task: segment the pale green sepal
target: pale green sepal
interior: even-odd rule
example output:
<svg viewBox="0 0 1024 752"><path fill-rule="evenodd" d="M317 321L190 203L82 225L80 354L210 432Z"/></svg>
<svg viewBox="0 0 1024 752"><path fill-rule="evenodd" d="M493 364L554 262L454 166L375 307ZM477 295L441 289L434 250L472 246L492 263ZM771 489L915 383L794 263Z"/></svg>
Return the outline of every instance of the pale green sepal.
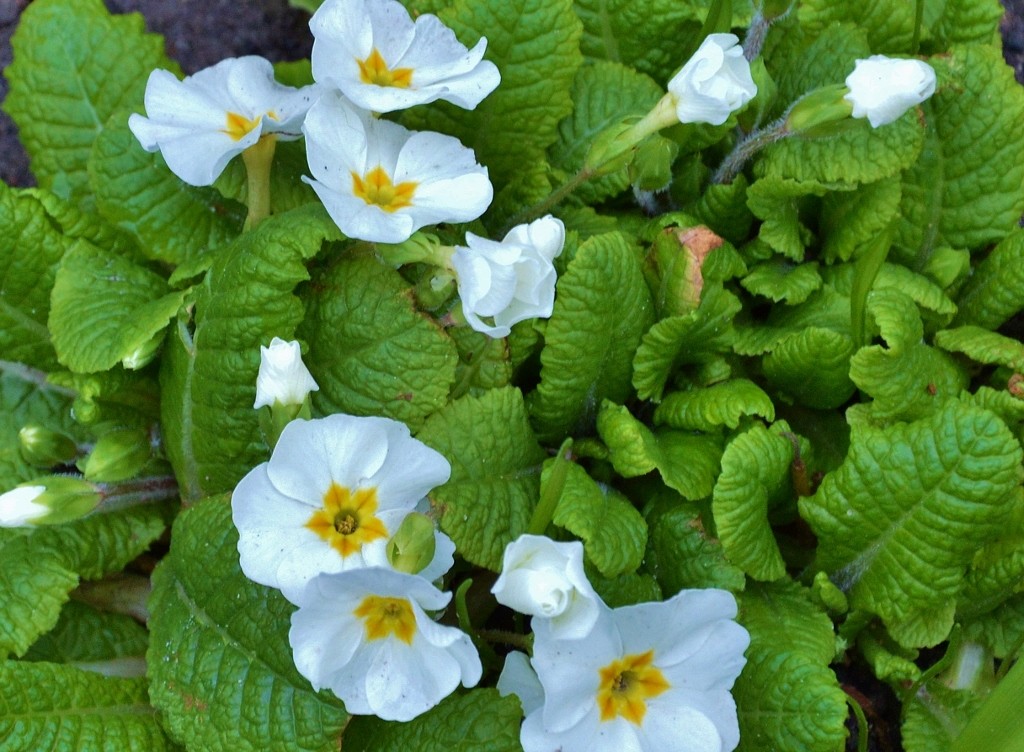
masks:
<svg viewBox="0 0 1024 752"><path fill-rule="evenodd" d="M468 561L499 572L505 546L526 531L539 496L541 465L544 455L529 424L521 393L513 387L488 390L479 397L467 395L436 412L427 419L417 438L443 454L451 462L452 472L449 482L430 493L431 505L439 513L440 528L453 539L460 554Z"/></svg>
<svg viewBox="0 0 1024 752"><path fill-rule="evenodd" d="M78 520L96 509L102 500L101 489L95 484L76 476L66 475L51 475L33 479L21 484L22 487L40 487L45 489L31 501L36 504L46 507L49 511L29 521L29 525L60 525Z"/></svg>
<svg viewBox="0 0 1024 752"><path fill-rule="evenodd" d="M742 286L751 293L767 298L775 302L783 302L788 305L796 305L804 302L812 294L822 286L822 280L818 270L818 262L794 264L790 259L777 259L755 265L741 281Z"/></svg>
<svg viewBox="0 0 1024 752"><path fill-rule="evenodd" d="M405 517L395 534L387 543L386 551L389 562L396 571L415 574L425 568L434 558L436 547L435 525L432 519L426 515L418 512L413 512Z"/></svg>
<svg viewBox="0 0 1024 752"><path fill-rule="evenodd" d="M975 362L986 364L1003 365L1017 372L1024 372L1024 344L1015 339L974 326L965 326L937 332L934 339L936 345L947 351L962 353Z"/></svg>
<svg viewBox="0 0 1024 752"><path fill-rule="evenodd" d="M337 751L348 717L341 702L328 693L316 693L296 669L287 637L293 608L278 591L251 582L238 570L237 533L232 523L229 499L226 495L205 500L182 513L174 524L171 550L154 572L149 624L151 636L147 657L150 697L171 737L188 748L214 752L262 752L272 748L307 752Z"/></svg>
<svg viewBox="0 0 1024 752"><path fill-rule="evenodd" d="M99 437L88 456L84 461L83 473L88 480L103 482L113 482L125 480L136 476L152 456L153 449L149 432L143 429L122 429L108 432Z"/></svg>
<svg viewBox="0 0 1024 752"><path fill-rule="evenodd" d="M672 509L655 515L649 520L650 530L645 566L655 576L665 595L669 597L686 588L721 588L737 592L745 587L746 578L742 570L725 557L721 543L706 530L698 512L680 504Z"/></svg>
<svg viewBox="0 0 1024 752"><path fill-rule="evenodd" d="M736 378L706 387L671 393L666 396L654 413L654 423L682 430L713 431L723 426L733 429L737 428L743 417L757 415L771 422L775 417L775 408L769 396L759 387L748 379Z"/></svg>
<svg viewBox="0 0 1024 752"><path fill-rule="evenodd" d="M47 428L38 424L30 423L22 426L18 431L18 437L21 455L25 462L35 467L52 467L56 465L63 465L73 461L78 454L78 447L75 441L65 433Z"/></svg>

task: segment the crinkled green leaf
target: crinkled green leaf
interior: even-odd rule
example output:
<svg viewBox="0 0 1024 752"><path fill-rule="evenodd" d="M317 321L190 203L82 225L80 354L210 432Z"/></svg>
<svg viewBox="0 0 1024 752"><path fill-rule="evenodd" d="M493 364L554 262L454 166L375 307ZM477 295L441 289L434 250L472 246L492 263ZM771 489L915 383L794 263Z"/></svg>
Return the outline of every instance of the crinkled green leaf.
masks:
<svg viewBox="0 0 1024 752"><path fill-rule="evenodd" d="M923 618L928 622L928 639L917 644L935 644L945 638L953 615L945 626L933 613L953 598L962 586L965 569L977 549L998 534L1009 514L1016 496L1010 492L1021 482L1021 448L1006 426L992 413L951 400L929 417L912 423L897 423L882 429L864 425L855 428L846 462L836 471L827 475L814 496L799 499L800 511L819 539L817 566L850 595L852 607L878 614L890 629Z"/></svg>
<svg viewBox="0 0 1024 752"><path fill-rule="evenodd" d="M526 531L534 507L539 496L541 464L544 455L530 426L521 394L518 389L506 387L487 391L479 397L466 395L427 418L417 438L445 455L453 467L450 481L430 493L432 506L440 513L440 526L454 541L460 554L470 562L499 572L505 546Z"/></svg>
<svg viewBox="0 0 1024 752"><path fill-rule="evenodd" d="M489 389L505 386L509 383L512 373L512 365L510 361L509 344L506 338L491 338L468 327L452 327L447 332L458 349L459 359L456 365L454 393L458 395L465 393L478 394Z"/></svg>
<svg viewBox="0 0 1024 752"><path fill-rule="evenodd" d="M791 24L783 33L773 34L770 38L776 45L767 60L773 79L778 87L777 106L781 110L800 97L816 88L843 83L847 75L852 72L854 59L869 57L872 51L864 30L852 24L845 23L816 29L813 34L808 32L803 25Z"/></svg>
<svg viewBox="0 0 1024 752"><path fill-rule="evenodd" d="M762 220L758 235L767 245L794 262L803 262L805 249L812 239L812 232L801 222L800 213L807 197L824 195L827 191L826 186L814 180L796 180L783 177L768 176L754 182L747 191L747 204L755 216Z"/></svg>
<svg viewBox="0 0 1024 752"><path fill-rule="evenodd" d="M829 261L847 261L854 257L859 247L871 240L886 229L898 214L903 185L898 177L892 177L858 186L855 190L846 192L830 192L824 196L819 224L823 257Z"/></svg>
<svg viewBox="0 0 1024 752"><path fill-rule="evenodd" d="M721 449L719 440L713 437L668 430L655 433L631 415L627 408L605 401L602 405L597 421L598 432L610 451L610 459L617 472L624 477L636 477L657 469L665 484L688 499L697 500L709 495L719 468Z"/></svg>
<svg viewBox="0 0 1024 752"><path fill-rule="evenodd" d="M133 358L150 340L159 335L178 311L185 297L185 291L171 292L162 277L122 256L101 250L83 240L66 254L57 271L52 293L49 326L53 339L53 345L62 364L75 372L86 373L108 370L123 361Z"/></svg>
<svg viewBox="0 0 1024 752"><path fill-rule="evenodd" d="M496 689L479 689L464 694L451 696L426 713L407 723L386 722L371 716L355 717L344 736L343 747L346 752L442 752L518 752L522 749L519 740L522 712L518 701L512 696L500 697Z"/></svg>
<svg viewBox="0 0 1024 752"><path fill-rule="evenodd" d="M312 205L271 217L230 245L221 249L205 280L196 287L194 314L180 314L165 343L161 376L161 421L167 454L175 470L184 499L193 500L230 489L246 472L267 458L253 405L260 357L259 345L267 345L274 336L290 339L302 317L302 304L291 292L299 282L309 278L304 263L318 252L324 239L337 239L338 231L321 206Z"/></svg>
<svg viewBox="0 0 1024 752"><path fill-rule="evenodd" d="M127 615L98 610L72 599L62 608L59 620L54 628L39 638L24 656L26 660L61 663L105 661L118 658L143 658L148 644L148 632L139 622Z"/></svg>
<svg viewBox="0 0 1024 752"><path fill-rule="evenodd" d="M993 610L966 620L964 626L964 638L983 645L993 652L994 656L1001 659L1016 656L1024 636L1024 593L1018 593L999 605Z"/></svg>
<svg viewBox="0 0 1024 752"><path fill-rule="evenodd" d="M1017 488L1018 497L1012 518L1005 524L998 537L980 548L974 555L965 577L964 584L957 601L957 616L959 621L967 621L991 611L1024 589L1024 488Z"/></svg>
<svg viewBox="0 0 1024 752"><path fill-rule="evenodd" d="M369 256L342 258L315 277L303 292L308 311L296 334L309 344L308 366L321 389L312 395L314 408L325 414L340 412L359 415L381 415L405 422L415 430L427 416L445 404L454 379L458 356L455 346L436 322L416 310L411 288L397 272Z"/></svg>
<svg viewBox="0 0 1024 752"><path fill-rule="evenodd" d="M633 382L639 397L659 402L673 369L681 365L704 363L727 351L733 343L734 332L732 320L742 307L737 297L719 286L704 290L699 308L689 314L673 316L658 321L644 334L635 356L633 366Z"/></svg>
<svg viewBox="0 0 1024 752"><path fill-rule="evenodd" d="M974 326L965 326L937 332L935 336L935 344L945 350L951 352L960 352L978 363L1004 365L1018 372L1024 371L1024 344L1017 340Z"/></svg>
<svg viewBox="0 0 1024 752"><path fill-rule="evenodd" d="M200 256L236 237L240 232L245 215L244 207L225 198L213 188L189 186L169 170L159 154L145 152L127 126L129 111L125 110L115 114L96 138L88 164L90 186L95 198L98 211L108 220L136 237L144 253L150 259L175 264Z"/></svg>
<svg viewBox="0 0 1024 752"><path fill-rule="evenodd" d="M925 276L898 264L884 263L879 270L873 283L871 295L868 300L869 309L878 309L876 298L880 298L882 292L895 293L904 298L909 298L918 306L928 329L944 327L956 312L956 305L937 284ZM855 264L844 264L826 268L823 272L826 282L833 284L840 293L848 296L852 293L857 273Z"/></svg>
<svg viewBox="0 0 1024 752"><path fill-rule="evenodd" d="M52 629L57 622L61 606L80 579L96 579L121 570L158 538L165 528L166 506L149 504L113 512L95 514L61 525L26 528L0 528L0 656L23 654L39 635Z"/></svg>
<svg viewBox="0 0 1024 752"><path fill-rule="evenodd" d="M559 139L550 149L552 165L572 175L582 167L589 148L602 131L632 115L642 116L665 94L660 85L648 77L616 62L601 61L578 69L572 88L573 111L558 125ZM625 190L629 183L625 169L585 183L576 192L576 196L588 203L594 203Z"/></svg>
<svg viewBox="0 0 1024 752"><path fill-rule="evenodd" d="M618 233L593 237L582 243L568 269L558 280L554 310L546 328L544 348L541 353L541 382L530 401L530 411L539 436L556 440L565 435L585 431L602 399L623 402L631 392L633 354L653 318L651 297L643 276L635 249Z"/></svg>
<svg viewBox="0 0 1024 752"><path fill-rule="evenodd" d="M739 243L747 238L754 217L747 204L747 195L748 183L746 177L741 173L729 184L709 184L697 201L689 210L702 222L706 224L714 231L732 243ZM707 179L701 175L701 182ZM697 162L698 168L703 166Z"/></svg>
<svg viewBox="0 0 1024 752"><path fill-rule="evenodd" d="M699 515L693 510L680 506L655 516L651 522L649 540L645 563L646 568L653 573L666 597L671 596L685 588L721 588L737 592L745 587L745 577L742 570L726 559L720 541L710 536L702 523Z"/></svg>
<svg viewBox="0 0 1024 752"><path fill-rule="evenodd" d="M765 377L772 387L805 406L820 409L836 408L848 400L855 387L849 376L850 360L855 348L852 339L847 335L823 328L812 326L783 339L764 358L762 362Z"/></svg>
<svg viewBox="0 0 1024 752"><path fill-rule="evenodd" d="M816 262L797 264L785 259L777 259L754 266L741 282L742 286L753 294L768 298L776 302L784 302L789 305L795 305L803 302L823 284Z"/></svg>
<svg viewBox="0 0 1024 752"><path fill-rule="evenodd" d="M613 578L606 578L595 572L588 572L587 576L595 590L608 607L614 608L646 602L663 600L663 593L656 579L651 575L644 572L633 572Z"/></svg>
<svg viewBox="0 0 1024 752"><path fill-rule="evenodd" d="M940 681L930 681L908 700L900 736L905 752L928 752L950 749L952 743L981 706L984 696L967 689L958 690L950 688Z"/></svg>
<svg viewBox="0 0 1024 752"><path fill-rule="evenodd" d="M702 388L670 393L654 412L654 423L682 430L713 431L722 426L735 430L744 416L758 415L770 422L775 419L775 409L770 397L759 387L748 379L737 378Z"/></svg>
<svg viewBox="0 0 1024 752"><path fill-rule="evenodd" d="M976 265L956 300L957 312L954 323L959 325L972 324L988 329L996 329L1024 307L1024 230L1015 229L990 252L988 256Z"/></svg>
<svg viewBox="0 0 1024 752"><path fill-rule="evenodd" d="M1014 230L1024 209L1024 142L1019 137L1019 124L1024 118L1024 90L1015 82L1012 69L1003 64L999 48L985 45L968 45L954 48L949 55L930 59L939 76L940 84L935 94L922 105L928 125L921 157L904 175L898 241L904 256L918 264L936 247L973 248L1001 240Z"/></svg>
<svg viewBox="0 0 1024 752"><path fill-rule="evenodd" d="M87 166L93 144L112 113L140 102L149 74L155 68L175 67L164 55L162 37L144 33L143 18L136 14L111 16L100 0L43 0L35 2L22 14L12 43L16 60L5 72L11 87L4 107L19 126L20 138L30 155L32 171L40 185L80 206L90 207Z"/></svg>
<svg viewBox="0 0 1024 752"><path fill-rule="evenodd" d="M553 522L583 540L587 559L606 577L612 578L635 571L641 563L647 543L647 523L627 498L610 487L597 484L580 465L570 464L563 489L554 513ZM549 479L551 463L549 460L541 477L542 490Z"/></svg>
<svg viewBox="0 0 1024 752"><path fill-rule="evenodd" d="M793 306L774 306L766 322L751 326L737 326L734 344L734 351L742 355L760 355L768 352L790 337L812 327L828 329L835 333L848 337L851 329L849 295L838 292L832 285L827 284L802 304Z"/></svg>
<svg viewBox="0 0 1024 752"><path fill-rule="evenodd" d="M809 598L806 590L791 582L765 584L753 583L740 596L740 621L751 633L751 643L746 652L747 664L733 688L739 719L741 752L834 752L842 747L846 734L844 723L847 715L846 698L829 666L835 656L835 639L831 620Z"/></svg>
<svg viewBox="0 0 1024 752"><path fill-rule="evenodd" d="M189 748L211 752L253 752L274 749L325 752L338 749L348 717L341 702L326 693L316 693L295 668L287 636L293 608L278 591L250 582L239 570L237 548L238 535L232 523L229 497L221 496L201 502L181 514L174 525L171 550L153 574L154 591L150 603L150 648L147 655L150 695L172 737Z"/></svg>
<svg viewBox="0 0 1024 752"><path fill-rule="evenodd" d="M145 750L155 752L177 749L164 734L155 709L148 704L146 679L109 677L58 664L6 661L0 663L0 739L8 750L88 750L92 752L123 752L127 750Z"/></svg>
<svg viewBox="0 0 1024 752"><path fill-rule="evenodd" d="M859 3L837 3L826 0L802 0L799 11L799 18L802 27L811 33L819 33L834 24L845 23L856 26L867 34L873 53L909 53L915 21L914 5L897 0L865 0Z"/></svg>
<svg viewBox="0 0 1024 752"><path fill-rule="evenodd" d="M874 634L875 628L861 633L857 642L858 647L877 678L882 681L892 684L904 682L913 683L920 678L922 671L913 661L919 651L904 649L894 643L884 633L880 635Z"/></svg>
<svg viewBox="0 0 1024 752"><path fill-rule="evenodd" d="M996 389L986 386L981 386L974 393L966 392L961 393L960 399L993 412L1010 426L1024 420L1024 399L1016 396L1007 389Z"/></svg>
<svg viewBox="0 0 1024 752"><path fill-rule="evenodd" d="M970 42L991 43L998 34L1000 20L1005 10L998 0L943 0L941 16L930 24L932 43L940 49L946 50L953 44Z"/></svg>
<svg viewBox="0 0 1024 752"><path fill-rule="evenodd" d="M727 558L756 580L778 580L786 575L786 567L768 520L769 508L781 493L792 497L790 470L794 456L793 443L774 431L770 432L762 425L757 424L733 439L726 447L721 460L722 469L714 487L712 509L719 538Z"/></svg>
<svg viewBox="0 0 1024 752"><path fill-rule="evenodd" d="M436 103L427 108L415 108L406 112L402 121L415 130L434 130L455 136L475 152L477 160L488 168L491 181L498 190L512 180L524 164L544 160L548 148L558 140L557 125L573 109L569 90L582 59L578 45L582 28L569 0L510 0L501 4L483 0L457 0L439 14L463 44L473 46L482 35L487 38L487 59L495 63L501 75L501 84L471 112L446 103Z"/></svg>

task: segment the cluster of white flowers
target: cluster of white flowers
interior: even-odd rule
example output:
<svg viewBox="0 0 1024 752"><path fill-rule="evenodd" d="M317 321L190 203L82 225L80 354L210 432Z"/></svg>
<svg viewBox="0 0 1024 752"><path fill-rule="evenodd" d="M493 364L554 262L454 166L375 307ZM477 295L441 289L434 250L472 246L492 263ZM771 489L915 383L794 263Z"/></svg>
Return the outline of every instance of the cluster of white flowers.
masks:
<svg viewBox="0 0 1024 752"><path fill-rule="evenodd" d="M597 752L687 750L694 752L730 752L739 742L738 719L730 689L744 665L749 633L734 620L738 604L729 592L717 589L685 590L666 601L611 609L600 600L583 573L583 547L579 542L557 543L543 537L524 535L506 548L502 572L492 591L499 602L532 617L534 640L532 659L519 652L510 653L497 686L502 693L519 696L525 716L520 737L525 752Z"/></svg>

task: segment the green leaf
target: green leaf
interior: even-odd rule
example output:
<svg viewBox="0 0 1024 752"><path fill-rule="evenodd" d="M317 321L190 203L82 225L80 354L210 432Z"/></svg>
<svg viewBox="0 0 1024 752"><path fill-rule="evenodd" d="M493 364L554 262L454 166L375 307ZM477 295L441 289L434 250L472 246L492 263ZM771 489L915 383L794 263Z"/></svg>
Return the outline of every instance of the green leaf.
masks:
<svg viewBox="0 0 1024 752"><path fill-rule="evenodd" d="M5 72L11 87L4 107L18 125L21 140L30 154L32 171L40 185L84 208L90 208L87 166L93 144L113 112L141 103L148 75L155 68L177 67L164 56L162 37L145 33L142 16L135 14L111 16L100 0L43 0L32 4L22 15L12 42L16 61Z"/></svg>
<svg viewBox="0 0 1024 752"><path fill-rule="evenodd" d="M145 680L141 678L129 679L104 676L57 664L5 661L0 664L0 738L9 750L88 750L92 752L122 752L126 750L144 750L158 752L175 749L163 733L155 709L149 705Z"/></svg>
<svg viewBox="0 0 1024 752"><path fill-rule="evenodd" d="M981 706L984 696L969 690L956 690L950 688L940 681L929 681L909 699L904 712L905 718L901 731L902 746L908 752L927 752L950 749L952 743Z"/></svg>
<svg viewBox="0 0 1024 752"><path fill-rule="evenodd" d="M656 515L650 522L650 534L645 563L646 568L653 573L667 598L686 588L721 588L737 592L745 587L745 576L742 570L726 559L720 541L710 536L703 524L699 514L682 504L670 510Z"/></svg>
<svg viewBox="0 0 1024 752"><path fill-rule="evenodd" d="M775 408L767 394L752 382L746 379L730 379L730 380L702 388L670 393L654 412L654 423L677 429L709 432L725 426L731 429L736 429L744 416L758 415L770 422L775 419Z"/></svg>
<svg viewBox="0 0 1024 752"><path fill-rule="evenodd" d="M857 186L853 191L828 193L824 196L819 224L823 256L826 261L848 261L856 255L858 249L884 231L897 216L902 195L902 183L897 176Z"/></svg>
<svg viewBox="0 0 1024 752"><path fill-rule="evenodd" d="M522 165L544 160L548 148L558 140L557 126L572 110L570 91L575 74L582 61L578 46L582 26L573 11L571 0L510 0L501 4L483 0L455 0L454 4L439 14L464 45L472 46L482 35L487 37L487 59L495 63L501 75L501 85L471 112L445 103L436 103L427 108L416 108L405 113L403 123L416 130L434 130L455 136L475 152L477 160L488 168L491 181L498 191L520 172Z"/></svg>
<svg viewBox="0 0 1024 752"><path fill-rule="evenodd" d="M1003 365L1017 372L1024 372L1024 344L1017 340L974 326L966 326L937 332L935 336L935 344L945 350L951 352L960 352L978 363Z"/></svg>
<svg viewBox="0 0 1024 752"><path fill-rule="evenodd" d="M87 373L107 370L124 361L131 361L151 340L162 332L184 301L185 291L170 292L163 278L119 255L101 250L86 242L81 241L66 254L57 271L52 293L49 326L59 361L74 372Z"/></svg>
<svg viewBox="0 0 1024 752"><path fill-rule="evenodd" d="M38 636L52 629L57 622L61 607L81 579L96 579L118 571L144 551L165 529L167 506L149 504L114 512L93 514L62 525L28 528L0 529L0 652L0 656L22 655Z"/></svg>
<svg viewBox="0 0 1024 752"><path fill-rule="evenodd" d="M519 737L522 713L518 700L511 696L500 697L496 689L479 689L459 695L450 696L430 711L407 723L391 723L369 716L354 718L344 737L343 746L346 752L452 752L522 752Z"/></svg>
<svg viewBox="0 0 1024 752"><path fill-rule="evenodd" d="M647 573L635 572L612 578L606 578L595 572L588 572L587 576L597 593L609 608L614 608L646 602L663 600L663 593L654 577Z"/></svg>
<svg viewBox="0 0 1024 752"><path fill-rule="evenodd" d="M965 570L976 550L1000 532L1017 496L1010 493L1021 481L1021 448L1005 426L994 414L950 400L930 417L911 423L897 423L882 430L866 425L855 426L846 462L836 471L827 475L814 496L799 499L800 510L820 541L817 565L850 596L851 607L878 614L890 630L928 616L955 597L962 585ZM948 624L937 618L927 628L919 645L933 645L944 639L953 619L950 611ZM893 634L902 645L914 647Z"/></svg>
<svg viewBox="0 0 1024 752"><path fill-rule="evenodd" d="M775 431L770 432L763 425L754 425L731 441L725 449L721 461L722 470L714 487L712 509L718 534L727 558L756 580L777 580L785 576L786 568L768 520L769 508L781 497L792 497L790 473L794 453L792 443Z"/></svg>
<svg viewBox="0 0 1024 752"><path fill-rule="evenodd" d="M509 344L507 338L491 338L468 327L452 327L446 331L458 349L459 359L456 365L454 394L459 395L464 393L479 394L488 390L508 385L512 375L512 365L510 361Z"/></svg>
<svg viewBox="0 0 1024 752"><path fill-rule="evenodd" d="M845 23L858 27L866 33L873 53L898 53L912 52L910 48L915 20L914 5L900 0L866 0L860 3L835 3L828 0L805 0L800 4L799 17L802 27L811 33L819 33L834 24Z"/></svg>
<svg viewBox="0 0 1024 752"><path fill-rule="evenodd" d="M348 718L341 703L328 694L317 694L295 668L287 636L293 608L278 591L252 583L239 571L236 533L227 495L206 500L183 512L174 524L171 551L154 572L150 622L151 638L148 659L151 697L172 737L189 748L211 752L254 752L272 749L318 752L337 750Z"/></svg>
<svg viewBox="0 0 1024 752"><path fill-rule="evenodd" d="M245 215L244 207L226 199L214 188L189 186L170 171L159 153L145 152L127 126L129 111L120 111L109 120L93 145L88 165L90 186L95 197L97 210L108 220L136 237L146 257L153 260L176 264L199 257L239 235Z"/></svg>
<svg viewBox="0 0 1024 752"><path fill-rule="evenodd" d="M709 495L718 472L721 453L720 441L715 437L695 435L679 431L662 431L656 434L631 415L628 409L605 400L598 415L597 426L598 432L610 451L610 459L616 471L624 477L636 477L657 469L665 484L688 499L697 500Z"/></svg>
<svg viewBox="0 0 1024 752"><path fill-rule="evenodd" d="M828 329L811 326L780 341L762 360L765 377L773 387L803 405L818 409L836 408L846 402L854 391L854 385L849 376L850 359L854 352L854 345L850 336Z"/></svg>
<svg viewBox="0 0 1024 752"><path fill-rule="evenodd" d="M957 608L957 618L961 621L968 621L991 611L1024 589L1024 525L1019 512L1014 520L1008 523L997 539L982 547L976 552L965 577L964 586L958 597ZM1024 509L1018 499L1017 508ZM1019 489L1018 495L1024 492Z"/></svg>
<svg viewBox="0 0 1024 752"><path fill-rule="evenodd" d="M455 346L436 322L416 310L411 288L397 272L368 256L349 256L337 261L305 288L303 296L308 312L296 334L308 342L310 354L308 366L321 389L312 395L314 408L324 414L340 412L358 415L381 415L405 422L415 430L427 416L445 404L453 382L458 358Z"/></svg>
<svg viewBox="0 0 1024 752"><path fill-rule="evenodd" d="M1000 659L1016 657L1024 635L1024 592L1011 597L991 611L966 620L964 626L964 638L983 645L992 651L993 655Z"/></svg>
<svg viewBox="0 0 1024 752"><path fill-rule="evenodd" d="M777 37L777 45L767 60L772 77L778 88L777 107L784 108L813 89L842 83L852 70L854 60L867 57L873 52L863 29L850 24L839 24L825 28L815 28L813 36L807 33L803 25L793 24Z"/></svg>
<svg viewBox="0 0 1024 752"><path fill-rule="evenodd" d="M1004 12L1002 5L996 0L944 0L941 16L930 24L932 44L942 51L948 49L955 44L973 42L989 44L998 36L999 24Z"/></svg>
<svg viewBox="0 0 1024 752"><path fill-rule="evenodd" d="M659 401L671 374L675 368L687 364L699 364L711 361L721 353L729 351L734 339L733 319L743 306L736 296L719 286L705 290L698 308L689 314L673 316L658 321L644 334L634 359L633 383L640 398Z"/></svg>
<svg viewBox="0 0 1024 752"><path fill-rule="evenodd" d="M316 254L325 239L338 239L338 230L321 207L313 205L271 217L230 245L221 249L204 281L196 287L193 318L181 313L165 344L161 375L161 422L168 456L175 470L184 499L195 500L211 493L229 490L250 469L266 459L254 409L255 385L260 358L259 346L268 344L273 336L290 339L302 317L302 304L291 292L299 282L309 278L304 262Z"/></svg>
<svg viewBox="0 0 1024 752"><path fill-rule="evenodd" d="M784 302L789 305L795 305L806 301L808 297L822 286L822 280L818 270L817 262L795 264L785 259L775 259L754 266L741 282L742 286L750 292L770 299L775 302Z"/></svg>
<svg viewBox="0 0 1024 752"><path fill-rule="evenodd" d="M461 555L468 561L496 572L500 570L505 546L526 531L539 495L541 465L544 455L530 427L522 396L518 389L508 387L489 391L478 397L466 395L427 418L417 438L443 454L453 466L450 481L430 493L432 506L440 513L440 526L453 540Z"/></svg>
<svg viewBox="0 0 1024 752"><path fill-rule="evenodd" d="M936 247L975 248L1001 240L1013 231L1024 209L1024 144L1019 137L1019 124L1024 118L1024 92L1014 79L1012 70L1003 63L1000 51L992 46L970 45L954 48L949 55L930 59L941 82L935 94L922 105L928 126L921 158L904 175L898 241L904 256L918 264Z"/></svg>
<svg viewBox="0 0 1024 752"><path fill-rule="evenodd" d="M579 68L572 86L573 113L558 124L559 140L550 148L551 164L571 175L583 167L584 160L590 147L601 132L633 115L641 116L657 103L664 93L660 85L648 77L618 63L602 61ZM629 186L629 180L625 170L621 170L584 184L574 194L589 205L621 192Z"/></svg>
<svg viewBox="0 0 1024 752"><path fill-rule="evenodd" d="M25 655L25 660L62 663L81 662L96 662L125 657L144 657L148 643L148 632L139 622L127 615L100 611L77 601L73 600L65 604L55 627L36 641Z"/></svg>
<svg viewBox="0 0 1024 752"><path fill-rule="evenodd" d="M597 484L580 465L569 464L564 486L552 522L583 540L587 559L608 579L634 572L642 562L647 541L647 523L627 498L610 487ZM541 478L541 489L545 487L553 460L548 460Z"/></svg>
<svg viewBox="0 0 1024 752"><path fill-rule="evenodd" d="M988 329L998 328L1024 307L1024 229L1015 229L1010 232L973 270L956 301L958 311L953 323L960 325L971 324Z"/></svg>
<svg viewBox="0 0 1024 752"><path fill-rule="evenodd" d="M812 240L812 233L800 220L800 214L809 196L823 196L828 189L822 183L812 180L798 180L776 177L765 177L754 182L747 191L747 205L756 217L763 220L759 232L759 238L776 251L792 261L801 262L804 258L804 249Z"/></svg>
<svg viewBox="0 0 1024 752"><path fill-rule="evenodd" d="M653 317L651 297L643 277L635 250L622 235L616 233L591 238L582 243L567 270L558 280L554 311L546 329L546 343L541 353L541 382L530 402L531 414L540 437L557 441L564 435L585 431L602 399L623 402L631 393L632 360L642 334L650 325Z"/></svg>
<svg viewBox="0 0 1024 752"><path fill-rule="evenodd" d="M737 326L733 346L736 353L743 355L760 355L768 352L780 345L783 341L812 327L826 329L849 338L851 326L850 319L850 301L848 293L840 293L826 279L826 284L803 304L792 306L774 306L765 322L755 325Z"/></svg>
<svg viewBox="0 0 1024 752"><path fill-rule="evenodd" d="M844 723L847 715L846 698L829 666L836 652L832 622L808 596L807 591L792 582L767 584L753 583L740 596L740 621L751 633L751 644L746 652L747 664L733 688L740 726L740 752L758 752L771 749L775 752L833 752L842 747L846 734Z"/></svg>

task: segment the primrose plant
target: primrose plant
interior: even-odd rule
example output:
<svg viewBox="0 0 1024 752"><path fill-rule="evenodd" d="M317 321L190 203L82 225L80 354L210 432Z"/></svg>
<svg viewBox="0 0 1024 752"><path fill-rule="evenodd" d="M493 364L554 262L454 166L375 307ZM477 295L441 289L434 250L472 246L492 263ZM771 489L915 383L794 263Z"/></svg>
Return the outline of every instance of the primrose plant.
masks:
<svg viewBox="0 0 1024 752"><path fill-rule="evenodd" d="M1024 305L1024 94L993 45L1002 11L998 0L859 4L814 0L639 0L600 7L581 0L292 0L311 12L312 58L279 64L248 54L185 75L136 15L110 16L101 0L33 0L18 22L6 109L19 126L39 188L0 188L0 672L0 739L14 748L281 751L458 749L470 752L862 750L897 728L906 751L1008 752L1022 743L1012 713L1024 683L1016 658L1024 641L1024 346L1014 337Z"/></svg>

